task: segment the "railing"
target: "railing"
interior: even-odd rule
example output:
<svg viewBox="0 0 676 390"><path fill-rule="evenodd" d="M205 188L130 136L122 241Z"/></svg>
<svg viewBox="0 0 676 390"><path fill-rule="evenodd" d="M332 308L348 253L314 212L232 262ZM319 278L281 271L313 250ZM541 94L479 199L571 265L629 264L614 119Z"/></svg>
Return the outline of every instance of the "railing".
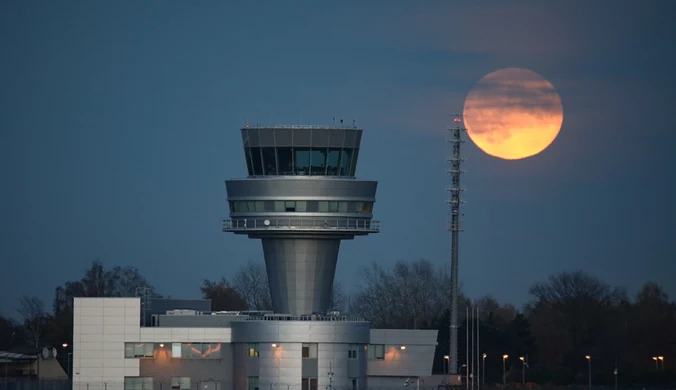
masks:
<svg viewBox="0 0 676 390"><path fill-rule="evenodd" d="M347 124L333 125L332 126L326 125L270 125L268 126L257 124L253 125L245 125L247 129L251 128L262 129L360 129L356 126Z"/></svg>
<svg viewBox="0 0 676 390"><path fill-rule="evenodd" d="M320 219L280 218L271 218L267 219L227 219L222 221L222 227L223 231L250 231L281 230L307 230L330 231L352 231L376 233L380 231L380 222L375 220L347 218L335 219Z"/></svg>
<svg viewBox="0 0 676 390"><path fill-rule="evenodd" d="M320 315L304 315L300 316L282 315L267 315L265 316L254 316L243 318L241 320L252 321L315 321L338 322L367 322L363 318L355 316L342 316Z"/></svg>

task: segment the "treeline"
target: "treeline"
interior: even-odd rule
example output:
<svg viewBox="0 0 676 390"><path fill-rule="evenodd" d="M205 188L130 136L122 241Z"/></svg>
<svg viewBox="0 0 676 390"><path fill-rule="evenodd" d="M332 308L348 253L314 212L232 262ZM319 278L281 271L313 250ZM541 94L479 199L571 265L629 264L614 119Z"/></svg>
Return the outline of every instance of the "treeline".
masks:
<svg viewBox="0 0 676 390"><path fill-rule="evenodd" d="M646 283L635 296L630 296L625 289L611 286L600 279L580 271L559 273L532 285L529 290L531 301L521 309L488 296L471 300L460 293L459 366L465 364L465 308L478 308L480 314L481 354L485 353L485 381L501 384L503 376L503 355L508 355L505 366L507 382L521 382L523 366L519 356L527 358L526 382L564 384L587 383L589 363L584 356L592 358L592 381L597 384L613 384L617 367L619 384L661 385L676 384L676 305L657 283ZM411 262L399 262L388 268L374 264L361 270L359 283L352 294L345 294L339 283L335 283L331 309L365 317L375 328L438 329L439 334L434 366L434 373L444 373L444 356L449 354L449 329L450 277L448 270L423 259ZM145 278L134 267L116 267L106 270L100 262L94 262L79 280L68 282L56 288L51 310L47 309L42 301L32 296L24 296L16 307L22 318L21 323L0 316L0 350L11 350L20 346L37 347L72 344L72 313L73 297L120 297L135 296L139 288L149 288L155 295L159 296ZM230 279L204 280L200 289L203 297L212 299L212 310L270 310L272 306L265 268L262 263L249 262L238 269Z"/></svg>

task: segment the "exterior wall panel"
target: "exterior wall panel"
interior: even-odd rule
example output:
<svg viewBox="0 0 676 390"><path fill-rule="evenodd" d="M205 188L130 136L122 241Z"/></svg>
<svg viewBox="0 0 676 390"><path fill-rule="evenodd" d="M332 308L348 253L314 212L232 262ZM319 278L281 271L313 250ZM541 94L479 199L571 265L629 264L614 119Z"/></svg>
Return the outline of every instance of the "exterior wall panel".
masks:
<svg viewBox="0 0 676 390"><path fill-rule="evenodd" d="M226 185L228 200L278 200L282 199L295 200L336 200L375 201L377 186L377 181L331 178L318 176L310 177L273 177L226 180Z"/></svg>

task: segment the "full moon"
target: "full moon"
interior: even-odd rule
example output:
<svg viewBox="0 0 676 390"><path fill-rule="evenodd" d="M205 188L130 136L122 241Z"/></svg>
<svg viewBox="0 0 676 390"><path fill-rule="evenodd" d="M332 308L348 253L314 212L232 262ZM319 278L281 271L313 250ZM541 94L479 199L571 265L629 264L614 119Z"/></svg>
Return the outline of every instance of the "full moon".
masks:
<svg viewBox="0 0 676 390"><path fill-rule="evenodd" d="M551 83L535 72L519 68L507 68L490 73L483 77L470 92L465 101L463 112L465 125L471 140L486 153L492 156L509 160L516 160L531 157L543 151L554 141L560 131L563 120L563 109L560 97Z"/></svg>

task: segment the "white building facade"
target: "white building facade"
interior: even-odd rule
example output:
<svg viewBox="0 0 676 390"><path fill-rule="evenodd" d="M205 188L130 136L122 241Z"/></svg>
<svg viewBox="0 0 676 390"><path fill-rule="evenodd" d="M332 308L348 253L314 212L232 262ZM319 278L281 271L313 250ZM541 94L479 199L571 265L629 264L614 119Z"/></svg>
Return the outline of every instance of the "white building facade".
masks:
<svg viewBox="0 0 676 390"><path fill-rule="evenodd" d="M288 316L221 316L206 313L180 317L180 324L168 315L161 315L156 326L141 326L141 298L74 298L73 387L78 390L302 390L334 389L355 390L370 388L398 388L409 382L415 388L416 379L431 375L437 336L437 330L394 330L370 329L369 324L361 320L337 316L292 317Z"/></svg>

